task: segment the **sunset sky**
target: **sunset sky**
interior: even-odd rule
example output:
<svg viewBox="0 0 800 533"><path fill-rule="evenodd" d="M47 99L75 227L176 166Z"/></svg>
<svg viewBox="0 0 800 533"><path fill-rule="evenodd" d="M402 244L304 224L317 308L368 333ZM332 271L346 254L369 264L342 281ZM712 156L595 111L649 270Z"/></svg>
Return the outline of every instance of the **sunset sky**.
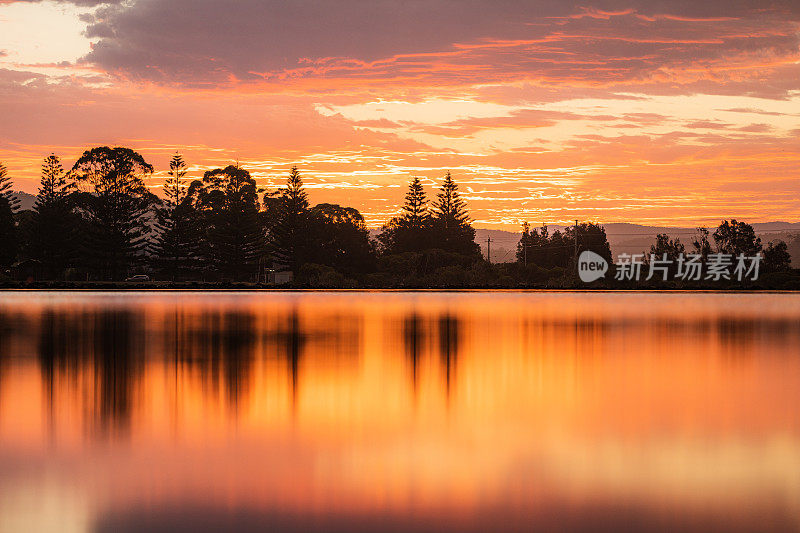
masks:
<svg viewBox="0 0 800 533"><path fill-rule="evenodd" d="M333 202L357 207L374 226L396 211L411 176L422 176L429 191L448 169L461 186L477 226L514 230L521 221L557 223L574 219L688 226L734 217L752 222L800 220L800 5L797 0L619 0L317 0L114 0L32 1L0 0L0 156L20 190L35 193L42 158L54 151L69 167L86 147L123 144L139 151L160 170L149 183L157 192L170 156L179 149L191 166L191 177L238 160L267 189L282 185L290 167L297 163L310 190L312 203Z"/></svg>

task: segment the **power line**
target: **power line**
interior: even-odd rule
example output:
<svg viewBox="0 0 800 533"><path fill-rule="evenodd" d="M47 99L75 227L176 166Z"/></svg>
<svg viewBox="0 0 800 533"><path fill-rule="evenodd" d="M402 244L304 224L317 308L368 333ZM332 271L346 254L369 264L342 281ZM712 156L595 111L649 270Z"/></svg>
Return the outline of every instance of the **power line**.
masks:
<svg viewBox="0 0 800 533"><path fill-rule="evenodd" d="M699 233L698 231L694 231L690 232L687 231L683 232L668 232L664 231L660 232L656 231L651 233L606 233L607 236L645 236L645 237L659 234L676 235L695 235Z"/></svg>
<svg viewBox="0 0 800 533"><path fill-rule="evenodd" d="M656 231L648 233L646 232L634 233L606 233L606 236L635 236L650 237L661 234L666 234L670 236L675 235L697 235L699 231L684 231L680 232L662 231ZM794 229L768 230L758 231L757 234L782 233L800 233L800 228L796 230ZM521 233L507 232L514 236L521 235ZM515 238L510 235L506 238L510 239Z"/></svg>

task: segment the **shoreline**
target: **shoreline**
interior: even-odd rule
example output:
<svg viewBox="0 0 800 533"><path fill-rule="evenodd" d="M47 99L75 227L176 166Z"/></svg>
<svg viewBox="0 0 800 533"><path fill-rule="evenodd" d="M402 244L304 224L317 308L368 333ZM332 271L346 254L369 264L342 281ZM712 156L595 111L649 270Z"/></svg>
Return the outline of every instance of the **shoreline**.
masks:
<svg viewBox="0 0 800 533"><path fill-rule="evenodd" d="M362 287L355 288L271 286L252 284L218 284L192 285L155 283L145 284L141 283L53 284L34 283L30 284L21 284L0 286L0 293L23 292L183 292L191 293L204 292L243 292L288 293L342 292L357 293L380 292L392 293L417 292L467 293L472 292L586 292L609 293L653 292L676 293L766 293L774 294L783 293L791 294L800 293L800 287L763 286L756 284L739 287L726 286L722 287L695 286L677 287L651 286L624 287L602 286L542 287L503 287L499 286L473 287Z"/></svg>

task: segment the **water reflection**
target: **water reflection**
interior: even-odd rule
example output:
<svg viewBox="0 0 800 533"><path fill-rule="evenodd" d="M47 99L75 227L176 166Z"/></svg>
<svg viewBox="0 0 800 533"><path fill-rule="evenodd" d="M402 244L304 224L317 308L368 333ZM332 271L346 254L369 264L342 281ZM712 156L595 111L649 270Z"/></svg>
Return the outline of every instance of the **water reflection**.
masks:
<svg viewBox="0 0 800 533"><path fill-rule="evenodd" d="M420 361L424 348L423 346L425 330L420 317L414 311L410 315L403 318L403 344L405 349L406 357L408 358L411 371L411 380L415 398L418 386L418 369Z"/></svg>
<svg viewBox="0 0 800 533"><path fill-rule="evenodd" d="M455 370L459 355L459 346L463 321L456 315L449 311L442 312L437 315L423 316L414 309L402 316L402 343L408 364L412 391L416 397L418 390L420 369L423 364L436 356L440 367L440 375L443 382L444 393L449 401Z"/></svg>
<svg viewBox="0 0 800 533"><path fill-rule="evenodd" d="M462 531L552 529L755 529L796 530L800 525L800 311L800 299L792 295L482 294L323 293L307 294L88 294L6 293L0 296L0 530L213 530L228 527L305 531L412 530Z"/></svg>
<svg viewBox="0 0 800 533"><path fill-rule="evenodd" d="M460 320L452 314L448 313L444 313L438 317L440 363L444 370L446 391L449 401L451 390L451 384L455 377L455 373L459 352L460 333L462 328Z"/></svg>

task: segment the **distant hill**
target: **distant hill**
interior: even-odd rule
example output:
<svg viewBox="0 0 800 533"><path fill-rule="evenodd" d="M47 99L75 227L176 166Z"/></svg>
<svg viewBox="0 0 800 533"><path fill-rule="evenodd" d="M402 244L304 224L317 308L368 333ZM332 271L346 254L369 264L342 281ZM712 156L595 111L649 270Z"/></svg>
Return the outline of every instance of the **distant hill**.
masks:
<svg viewBox="0 0 800 533"><path fill-rule="evenodd" d="M11 193L16 196L20 201L19 210L27 210L32 209L34 205L36 200L36 196L22 191L15 191Z"/></svg>
<svg viewBox="0 0 800 533"><path fill-rule="evenodd" d="M476 228L476 235L475 239L481 248L481 252L486 258L488 245L487 239L491 238L491 258L492 262L512 262L516 260L516 246L520 239L520 233L507 231Z"/></svg>

